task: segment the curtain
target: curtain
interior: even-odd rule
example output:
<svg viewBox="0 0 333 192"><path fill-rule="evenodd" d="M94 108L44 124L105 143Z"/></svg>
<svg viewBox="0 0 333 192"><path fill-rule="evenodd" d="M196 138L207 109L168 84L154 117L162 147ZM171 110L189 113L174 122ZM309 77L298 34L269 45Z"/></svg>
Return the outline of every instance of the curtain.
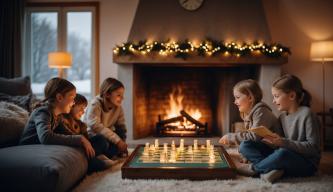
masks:
<svg viewBox="0 0 333 192"><path fill-rule="evenodd" d="M0 77L4 77L11 78L21 76L22 49L22 44L23 46L22 39L23 33L24 10L25 0L0 0Z"/></svg>

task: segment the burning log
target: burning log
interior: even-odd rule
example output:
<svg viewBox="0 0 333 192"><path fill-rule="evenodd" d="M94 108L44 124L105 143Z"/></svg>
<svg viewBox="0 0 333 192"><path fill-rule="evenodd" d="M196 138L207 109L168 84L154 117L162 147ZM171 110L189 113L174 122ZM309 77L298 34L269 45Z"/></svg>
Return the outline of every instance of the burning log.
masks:
<svg viewBox="0 0 333 192"><path fill-rule="evenodd" d="M193 118L193 117L183 110L182 111L181 109L180 114L183 116L192 123L200 127L204 127L205 125Z"/></svg>
<svg viewBox="0 0 333 192"><path fill-rule="evenodd" d="M158 123L161 125L163 125L176 122L183 121L183 117L181 116L176 116L178 117L174 117L169 119L164 120L160 120Z"/></svg>
<svg viewBox="0 0 333 192"><path fill-rule="evenodd" d="M192 116L182 109L180 112L180 116L175 117L168 119L162 120L162 116L160 114L158 117L158 121L156 124L156 132L157 136L185 136L197 136L208 135L208 125L209 124L200 122L192 117ZM185 124L183 124L185 119L194 125L194 127L188 127L187 128ZM174 125L171 123L176 123L179 122L181 123L178 125ZM184 133L187 132L185 135L182 132L181 134L182 130ZM176 133L171 133L174 131ZM193 133L188 133L191 132Z"/></svg>

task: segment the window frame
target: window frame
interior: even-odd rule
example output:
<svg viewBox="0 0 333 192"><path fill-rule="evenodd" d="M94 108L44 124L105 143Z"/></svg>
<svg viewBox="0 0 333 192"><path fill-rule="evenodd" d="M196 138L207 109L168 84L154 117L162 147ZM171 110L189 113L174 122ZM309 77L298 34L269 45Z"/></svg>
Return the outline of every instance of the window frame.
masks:
<svg viewBox="0 0 333 192"><path fill-rule="evenodd" d="M91 33L92 35L91 42L92 40L91 49L91 96L94 97L99 91L99 2L67 2L45 3L34 3L27 3L25 11L25 23L23 40L23 57L22 74L31 74L31 32L31 14L34 12L54 12L58 13L57 30L58 35L57 38L57 51L66 51L67 47L67 13L71 12L75 12L90 11L92 14L92 29Z"/></svg>

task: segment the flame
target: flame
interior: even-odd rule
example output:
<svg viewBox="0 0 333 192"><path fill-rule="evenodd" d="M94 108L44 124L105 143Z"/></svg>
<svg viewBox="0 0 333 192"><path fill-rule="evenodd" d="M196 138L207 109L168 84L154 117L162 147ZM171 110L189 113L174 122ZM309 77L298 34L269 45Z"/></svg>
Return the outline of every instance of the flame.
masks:
<svg viewBox="0 0 333 192"><path fill-rule="evenodd" d="M169 107L166 111L166 119L169 119L175 117L180 116L180 112L181 110L185 110L190 116L197 120L199 120L200 119L202 115L199 109L198 108L194 108L190 106L186 106L184 107L182 102L183 102L184 97L181 86L176 86L178 87L173 88L173 90L169 95ZM176 123L174 123L171 125L188 127L190 128L194 126L193 124L185 120L182 126L180 122Z"/></svg>

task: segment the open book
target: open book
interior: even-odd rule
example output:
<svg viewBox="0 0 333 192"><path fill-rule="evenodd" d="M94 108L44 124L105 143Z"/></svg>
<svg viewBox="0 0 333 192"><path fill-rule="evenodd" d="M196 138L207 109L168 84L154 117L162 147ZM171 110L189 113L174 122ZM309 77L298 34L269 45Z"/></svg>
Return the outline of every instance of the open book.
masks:
<svg viewBox="0 0 333 192"><path fill-rule="evenodd" d="M253 132L257 135L262 137L266 137L268 136L272 137L276 137L276 134L272 132L272 131L267 128L263 126L258 126L260 127L250 128L249 131Z"/></svg>

